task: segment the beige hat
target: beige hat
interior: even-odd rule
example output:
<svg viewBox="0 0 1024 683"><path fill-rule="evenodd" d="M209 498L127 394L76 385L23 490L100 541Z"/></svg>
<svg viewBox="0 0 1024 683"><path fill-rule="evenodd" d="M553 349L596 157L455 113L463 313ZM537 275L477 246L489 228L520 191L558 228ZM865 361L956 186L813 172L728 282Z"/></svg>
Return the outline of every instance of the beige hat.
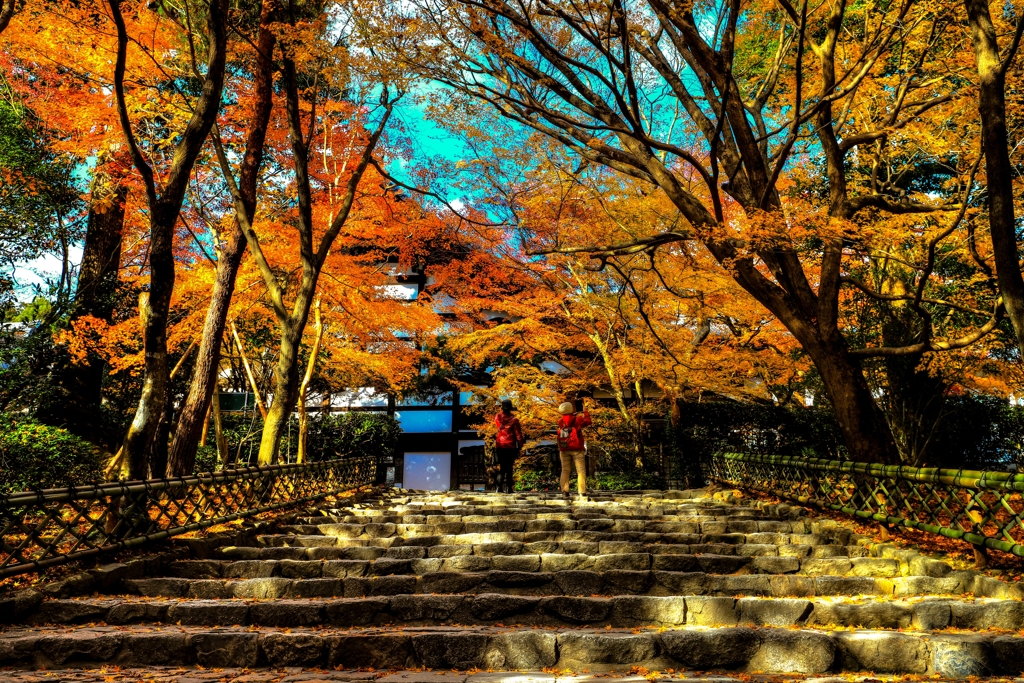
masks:
<svg viewBox="0 0 1024 683"><path fill-rule="evenodd" d="M559 413L563 415L569 415L575 413L575 408L571 402L563 402L558 408Z"/></svg>

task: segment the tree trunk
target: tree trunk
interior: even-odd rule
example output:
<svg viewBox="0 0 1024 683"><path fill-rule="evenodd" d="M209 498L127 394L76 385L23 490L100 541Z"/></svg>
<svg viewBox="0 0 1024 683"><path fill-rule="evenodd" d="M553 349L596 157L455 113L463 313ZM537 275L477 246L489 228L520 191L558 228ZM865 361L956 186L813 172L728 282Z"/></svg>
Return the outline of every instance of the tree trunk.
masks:
<svg viewBox="0 0 1024 683"><path fill-rule="evenodd" d="M267 410L264 402L259 390L259 386L248 359L242 342L237 332L236 327L233 322L230 324L232 337L242 363L249 385L254 396L254 402L264 420L267 418Z"/></svg>
<svg viewBox="0 0 1024 683"><path fill-rule="evenodd" d="M122 457L128 465L130 478L143 478L146 473L149 450L162 415L168 382L167 335L168 312L175 282L175 265L173 247L175 229L194 164L216 119L220 105L225 73L227 38L227 0L210 0L208 19L209 51L206 78L192 115L175 148L170 168L158 186L155 173L138 146L128 111L124 87L125 69L129 39L119 0L110 0L111 15L117 31L118 43L114 74L114 90L120 124L134 163L145 183L150 217L149 274L149 292L140 299L140 313L143 318L143 338L145 353L145 366L142 391L135 415L122 444Z"/></svg>
<svg viewBox="0 0 1024 683"><path fill-rule="evenodd" d="M875 401L859 363L849 355L845 343L841 338L830 343L822 340L806 340L798 338L820 373L825 390L846 443L850 459L859 462L873 462L897 465L900 461L889 427Z"/></svg>
<svg viewBox="0 0 1024 683"><path fill-rule="evenodd" d="M141 394L134 418L122 445L121 459L127 466L127 476L131 479L146 479L148 448L152 440L162 413L167 380L166 331L166 310L160 322L164 322L164 328L150 322L153 312L150 303L151 291L139 296L139 310L144 332L143 339L146 364ZM170 285L173 289L173 278Z"/></svg>
<svg viewBox="0 0 1024 683"><path fill-rule="evenodd" d="M194 464L198 441L216 384L220 358L220 349L239 265L247 245L242 227L236 222L227 243L219 255L211 301L204 324L202 339L190 390L182 408L169 456L168 474L173 476L190 472ZM262 164L265 138L272 107L273 71L272 57L276 38L271 28L277 6L275 0L264 0L261 11L255 77L255 103L241 169L239 188L250 222L256 216L258 175Z"/></svg>
<svg viewBox="0 0 1024 683"><path fill-rule="evenodd" d="M272 404L269 408L262 435L258 459L258 465L263 466L277 462L279 444L282 433L286 426L297 400L299 384L298 352L306 320L304 316L300 322L292 322L282 328L279 359L274 371L275 387ZM305 310L308 317L308 305Z"/></svg>
<svg viewBox="0 0 1024 683"><path fill-rule="evenodd" d="M102 154L94 179L84 247L77 288L70 316L71 322L87 315L111 323L115 306L128 185L122 180L125 173L124 160L115 158L114 149ZM90 354L82 363L69 363L58 371L62 395L61 400L53 405L41 407L39 418L49 424L60 424L75 434L93 440L97 438L97 414L100 408L105 361ZM115 443L104 443L107 448L113 447Z"/></svg>
<svg viewBox="0 0 1024 683"><path fill-rule="evenodd" d="M997 280L1006 310L1015 332L1021 356L1024 357L1024 278L1021 274L1017 244L1012 180L1015 173L1010 161L1005 102L1005 69L1000 57L1000 51L987 0L965 0L979 77L979 95L978 108L981 121L983 150L985 155L987 183L987 199L990 229ZM1012 54L1005 59L1012 60Z"/></svg>
<svg viewBox="0 0 1024 683"><path fill-rule="evenodd" d="M325 328L321 315L322 300L318 298L314 309L316 334L314 344L311 350L306 370L300 384L298 398L299 428L296 463L305 463L307 459L307 444L308 418L306 404L308 387L313 375Z"/></svg>
<svg viewBox="0 0 1024 683"><path fill-rule="evenodd" d="M220 409L220 399L219 382L215 380L213 389L213 393L211 403L211 408L214 425L216 446L221 469L228 469L228 467L233 461L223 434L221 410Z"/></svg>

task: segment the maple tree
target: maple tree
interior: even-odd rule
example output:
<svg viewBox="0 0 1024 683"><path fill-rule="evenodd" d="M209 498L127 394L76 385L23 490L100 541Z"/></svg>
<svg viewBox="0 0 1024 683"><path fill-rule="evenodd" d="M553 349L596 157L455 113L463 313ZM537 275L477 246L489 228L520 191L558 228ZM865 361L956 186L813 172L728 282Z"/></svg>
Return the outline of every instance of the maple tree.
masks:
<svg viewBox="0 0 1024 683"><path fill-rule="evenodd" d="M989 4L981 0L965 0L964 4L970 28L978 75L978 110L981 121L981 144L984 154L988 187L987 202L989 224L995 270L1007 312L1016 333L1019 349L1024 357L1024 278L1021 273L1015 219L1013 184L1014 172L1010 157L1010 140L1007 128L1006 93L1006 74L1017 53L1024 28L1024 21L1018 20L1006 51L1001 51L996 27L989 10Z"/></svg>
<svg viewBox="0 0 1024 683"><path fill-rule="evenodd" d="M998 328L1005 309L996 292L978 292L982 305L965 305L934 296L936 256L968 222L962 218L971 194L978 131L971 119L955 115L960 98L948 66L948 51L967 57L954 6L928 6L909 1L877 8L839 2L816 10L786 1L679 8L660 1L568 3L546 0L526 6L499 0L480 2L421 1L404 18L406 30L429 31L433 41L395 54L450 88L438 94L450 112L480 99L518 125L538 131L566 147L581 163L598 163L663 192L678 211L683 224L633 235L620 242L533 240L534 253L589 253L603 265L682 242L699 242L745 291L787 328L814 363L854 460L894 462L900 458L893 437L863 372L864 359L922 355L968 348ZM910 306L917 312L914 340L896 346L851 347L842 307L851 287ZM859 260L877 255L912 220L916 244L911 287L892 295L859 285L848 276ZM952 309L970 314L953 336L942 338L936 324ZM963 266L982 272L986 266L962 257ZM927 177L928 164L941 169Z"/></svg>
<svg viewBox="0 0 1024 683"><path fill-rule="evenodd" d="M134 164L145 184L150 217L149 269L150 273L149 291L139 297L146 359L142 393L137 410L122 447L129 473L138 477L145 476L148 456L166 401L166 385L170 369L167 360L167 318L174 286L175 268L173 249L173 235L193 166L217 115L224 81L227 39L227 2L212 0L208 10L209 45L207 69L200 96L194 104L193 113L173 151L172 161L164 177L158 180L153 167L136 140L128 108L124 85L129 38L119 0L111 0L109 7L117 33L117 56L114 68L114 90L120 124Z"/></svg>
<svg viewBox="0 0 1024 683"><path fill-rule="evenodd" d="M229 234L220 240L214 285L197 355L198 359L188 396L181 409L169 455L168 472L171 476L191 473L199 438L213 395L219 364L220 350L238 270L247 242L240 223L237 219ZM267 0L261 6L258 31L251 60L253 75L251 113L244 119L248 130L242 161L238 190L247 219L251 222L255 217L258 181L273 103L273 56L277 37L271 27L278 9L274 0Z"/></svg>
<svg viewBox="0 0 1024 683"><path fill-rule="evenodd" d="M299 413L299 458L306 452L307 404L357 386L406 395L464 389L487 401L521 395L524 426L541 435L564 397L608 390L607 443L628 441L636 462L645 462L646 419L678 410L677 400L708 394L789 406L822 398L835 412L854 460L926 462L950 396L975 391L1006 395L1018 389L1024 289L1015 232L1016 99L1005 94L1022 76L1012 68L1023 25L985 2L815 5L769 0L678 7L659 0L517 4L503 0L352 1L327 5L115 2L97 5L6 1L0 14L1 63L12 101L46 137L45 150L84 177L74 219L86 247L71 302L72 269L60 275L56 347L71 360L60 371L47 354L26 377L47 366L73 404L39 414L87 434L92 412L136 407L124 441L124 464L132 476L190 473L210 419L219 433L218 384L256 393L263 420L259 463L273 462L294 409ZM410 86L410 69L433 82L415 104L465 148L460 162L427 158L393 113ZM425 282L417 301L403 300L388 289L412 274ZM4 187L12 217L28 215L15 188L41 188L35 181Z"/></svg>
<svg viewBox="0 0 1024 683"><path fill-rule="evenodd" d="M335 240L347 220L357 196L358 188L394 107L396 98L385 85L379 97L382 111L380 122L364 139L361 152L352 160L346 157L356 143L357 130L348 130L347 150L336 137L336 128L324 127L325 145L344 150L336 162L335 175L324 179L328 198L326 227L317 241L314 235L314 186L310 171L311 142L316 136L317 119L313 118L307 131L303 126L303 104L300 98L297 61L304 58L311 61L320 55L297 54L297 37L282 47L283 74L289 137L294 167L294 183L298 207L295 218L298 235L301 269L290 310L285 301L285 286L275 273L247 216L241 195L222 147L218 144L218 156L234 201L235 218L241 225L253 257L263 277L280 329L279 361L275 370L274 401L269 410L264 426L259 458L260 464L268 464L276 458L282 429L291 413L299 391L298 352L320 275ZM345 112L342 107L330 112L339 118L349 115L358 122L360 110ZM341 74L324 75L329 84ZM317 93L313 93L309 108L315 107Z"/></svg>

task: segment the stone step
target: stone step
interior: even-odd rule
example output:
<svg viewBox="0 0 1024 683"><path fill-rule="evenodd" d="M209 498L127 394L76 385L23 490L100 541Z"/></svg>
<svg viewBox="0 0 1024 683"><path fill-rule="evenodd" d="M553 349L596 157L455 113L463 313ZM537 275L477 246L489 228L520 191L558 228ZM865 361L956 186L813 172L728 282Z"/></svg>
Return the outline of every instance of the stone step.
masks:
<svg viewBox="0 0 1024 683"><path fill-rule="evenodd" d="M696 511L691 512L661 509L659 514L646 514L610 512L585 512L569 509L555 511L551 508L494 508L467 510L447 510L429 514L418 512L398 512L383 508L376 511L355 515L329 515L305 516L298 518L297 523L315 525L325 523L365 524L376 523L415 524L436 524L453 522L476 523L486 523L508 520L522 522L561 521L604 524L625 521L638 521L648 523L684 524L698 527L701 523L716 524L725 522L756 531L790 531L792 525L804 525L805 519L783 521L759 513L736 517L731 514L720 514L714 515Z"/></svg>
<svg viewBox="0 0 1024 683"><path fill-rule="evenodd" d="M476 520L437 518L422 522L370 522L304 523L282 527L282 533L298 535L320 535L347 538L385 538L393 536L552 532L645 533L693 536L695 542L703 542L708 538L723 539L717 542L744 543L808 543L808 536L821 538L823 543L831 539L820 534L809 534L804 523L756 521L747 522L729 521L710 521L696 522L599 518L579 520L569 519L544 519L524 520L510 519L507 514L485 521ZM389 519L384 515L376 519Z"/></svg>
<svg viewBox="0 0 1024 683"><path fill-rule="evenodd" d="M435 678L392 683L456 683L452 669L529 670L646 673L632 683L658 679L648 671L725 669L744 681L776 673L816 675L877 673L959 677L1022 673L1024 658L1024 593L1016 586L890 545L879 547L832 520L807 518L805 510L788 506L713 499L708 492L595 494L583 501L552 494L501 495L460 492L421 494L402 492L331 508L305 510L282 523L236 538L232 547L182 542L181 554L144 567L144 571L88 585L105 593L67 600L85 591L35 591L0 601L0 622L17 620L19 625L0 632L0 668L178 666L246 669L238 680L253 683L253 667L300 667L347 671L361 681L359 669L439 669L411 673ZM517 683L500 674L481 683ZM557 683L554 673L543 680L518 683Z"/></svg>
<svg viewBox="0 0 1024 683"><path fill-rule="evenodd" d="M562 570L554 572L525 572L492 570L487 572L464 571L326 578L297 578L273 577L245 579L211 579L155 578L125 580L125 589L130 593L150 597L215 599L222 598L268 599L272 598L353 597L422 594L475 594L499 592L514 595L548 596L557 595L639 595L662 596L678 595L796 597L850 596L863 595L880 596L951 595L971 592L988 597L1019 598L1015 588L997 581L991 584L996 592L980 593L973 574L956 572L944 577L902 577L891 579L857 576L844 577L761 574L719 575L702 572L641 571L620 570L601 572L582 570Z"/></svg>
<svg viewBox="0 0 1024 683"><path fill-rule="evenodd" d="M366 671L292 667L280 668L259 667L206 669L202 667L168 667L150 666L145 668L91 669L64 669L39 671L25 670L8 673L3 683L52 683L56 681L82 683L217 683L545 683L750 683L779 683L776 675L729 674L725 673L653 672L631 667L623 671L597 674L579 673L569 670L558 671L480 672L413 670ZM789 674L785 681L792 683L879 683L874 675L857 676L846 674L841 677ZM885 677L892 683L919 683L921 675L913 674L906 677ZM995 678L981 677L974 679L979 683L1008 683L1005 677Z"/></svg>
<svg viewBox="0 0 1024 683"><path fill-rule="evenodd" d="M166 569L169 576L188 578L261 578L277 576L289 578L330 578L377 575L420 574L441 571L489 571L546 572L566 570L590 570L602 572L611 570L704 572L715 574L732 574L741 571L754 574L793 574L813 576L866 576L880 578L894 578L933 570L936 576L948 574L953 569L945 564L940 574L938 565L903 564L894 559L861 557L857 558L804 558L759 554L666 553L630 552L649 548L620 547L611 549L627 551L591 554L583 553L556 553L496 555L469 553L428 557L426 548L414 546L391 547L373 559L328 560L191 560L174 562ZM471 546L451 546L453 550L476 550ZM762 550L743 545L740 550Z"/></svg>
<svg viewBox="0 0 1024 683"><path fill-rule="evenodd" d="M36 669L106 665L137 667L198 664L203 667L322 667L348 669L482 669L500 671L547 668L599 671L621 671L627 668L748 671L769 674L793 673L864 672L937 675L959 678L990 675L1020 675L1024 652L1024 637L1008 633L908 633L868 630L848 631L745 627L656 629L513 629L493 627L324 630L296 628L208 627L169 626L165 627L96 627L17 629L0 633L0 666Z"/></svg>
<svg viewBox="0 0 1024 683"><path fill-rule="evenodd" d="M1024 602L1013 600L930 597L923 599L880 599L780 598L684 596L544 597L494 593L470 595L407 595L360 598L251 600L221 599L167 601L134 598L46 600L22 619L29 624L175 624L193 626L251 625L281 627L328 626L342 628L372 625L435 626L455 624L558 627L568 624L620 627L747 626L857 628L924 631L950 628L979 630L998 629L1013 631L1024 630Z"/></svg>
<svg viewBox="0 0 1024 683"><path fill-rule="evenodd" d="M814 546L858 547L847 545L850 536L843 543L819 534L685 534L636 531L605 532L591 531L482 532L476 533L437 533L442 530L436 526L426 530L397 533L394 529L383 531L378 535L355 533L349 536L346 530L325 529L326 525L322 525L320 533L303 535L294 533L262 534L257 537L258 545L268 547L341 547L372 546L385 548L402 545L434 546L439 545L476 545L486 543L597 543L614 541L646 544L659 543L679 545L774 545L781 549L778 554L807 555Z"/></svg>

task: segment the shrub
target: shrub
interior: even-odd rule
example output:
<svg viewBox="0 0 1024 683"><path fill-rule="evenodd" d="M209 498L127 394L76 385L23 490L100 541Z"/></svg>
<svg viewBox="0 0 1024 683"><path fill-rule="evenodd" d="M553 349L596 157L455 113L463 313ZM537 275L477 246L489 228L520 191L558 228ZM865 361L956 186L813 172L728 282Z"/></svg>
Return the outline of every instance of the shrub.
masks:
<svg viewBox="0 0 1024 683"><path fill-rule="evenodd" d="M219 466L216 445L208 443L207 445L198 447L193 470L194 474L213 472L222 468Z"/></svg>
<svg viewBox="0 0 1024 683"><path fill-rule="evenodd" d="M514 491L529 491L558 490L558 480L557 476L547 472L542 472L524 468L517 462L513 472Z"/></svg>
<svg viewBox="0 0 1024 683"><path fill-rule="evenodd" d="M395 454L401 430L398 421L391 415L384 413L348 411L337 413L313 413L308 416L307 439L307 462L315 462L365 454L380 458ZM233 467L246 467L255 464L262 432L262 422L257 415L227 412L223 414L223 431L231 457L239 456ZM293 462L296 456L299 430L297 418L292 418L283 431L279 449L282 462Z"/></svg>
<svg viewBox="0 0 1024 683"><path fill-rule="evenodd" d="M617 472L599 472L595 475L587 478L587 489L611 491L639 489L658 489L664 487L664 479L658 475L640 470L629 470ZM527 491L558 490L560 473L542 469L535 469L531 467L531 457L517 459L513 473L514 491ZM574 470L570 478L570 491L576 492L577 475Z"/></svg>
<svg viewBox="0 0 1024 683"><path fill-rule="evenodd" d="M394 416L383 413L349 411L338 413L326 413L311 415L309 419L307 452L309 461L329 460L354 455L371 455L378 459L394 455L402 429ZM293 429L293 440L297 441L297 423Z"/></svg>
<svg viewBox="0 0 1024 683"><path fill-rule="evenodd" d="M8 494L27 490L64 487L89 483L102 480L102 458L98 449L92 444L60 428L44 425L23 416L0 416L0 493Z"/></svg>
<svg viewBox="0 0 1024 683"><path fill-rule="evenodd" d="M599 472L593 477L588 477L587 482L588 489L613 491L624 490L649 489L662 489L665 485L664 479L660 475L640 470L619 472Z"/></svg>

